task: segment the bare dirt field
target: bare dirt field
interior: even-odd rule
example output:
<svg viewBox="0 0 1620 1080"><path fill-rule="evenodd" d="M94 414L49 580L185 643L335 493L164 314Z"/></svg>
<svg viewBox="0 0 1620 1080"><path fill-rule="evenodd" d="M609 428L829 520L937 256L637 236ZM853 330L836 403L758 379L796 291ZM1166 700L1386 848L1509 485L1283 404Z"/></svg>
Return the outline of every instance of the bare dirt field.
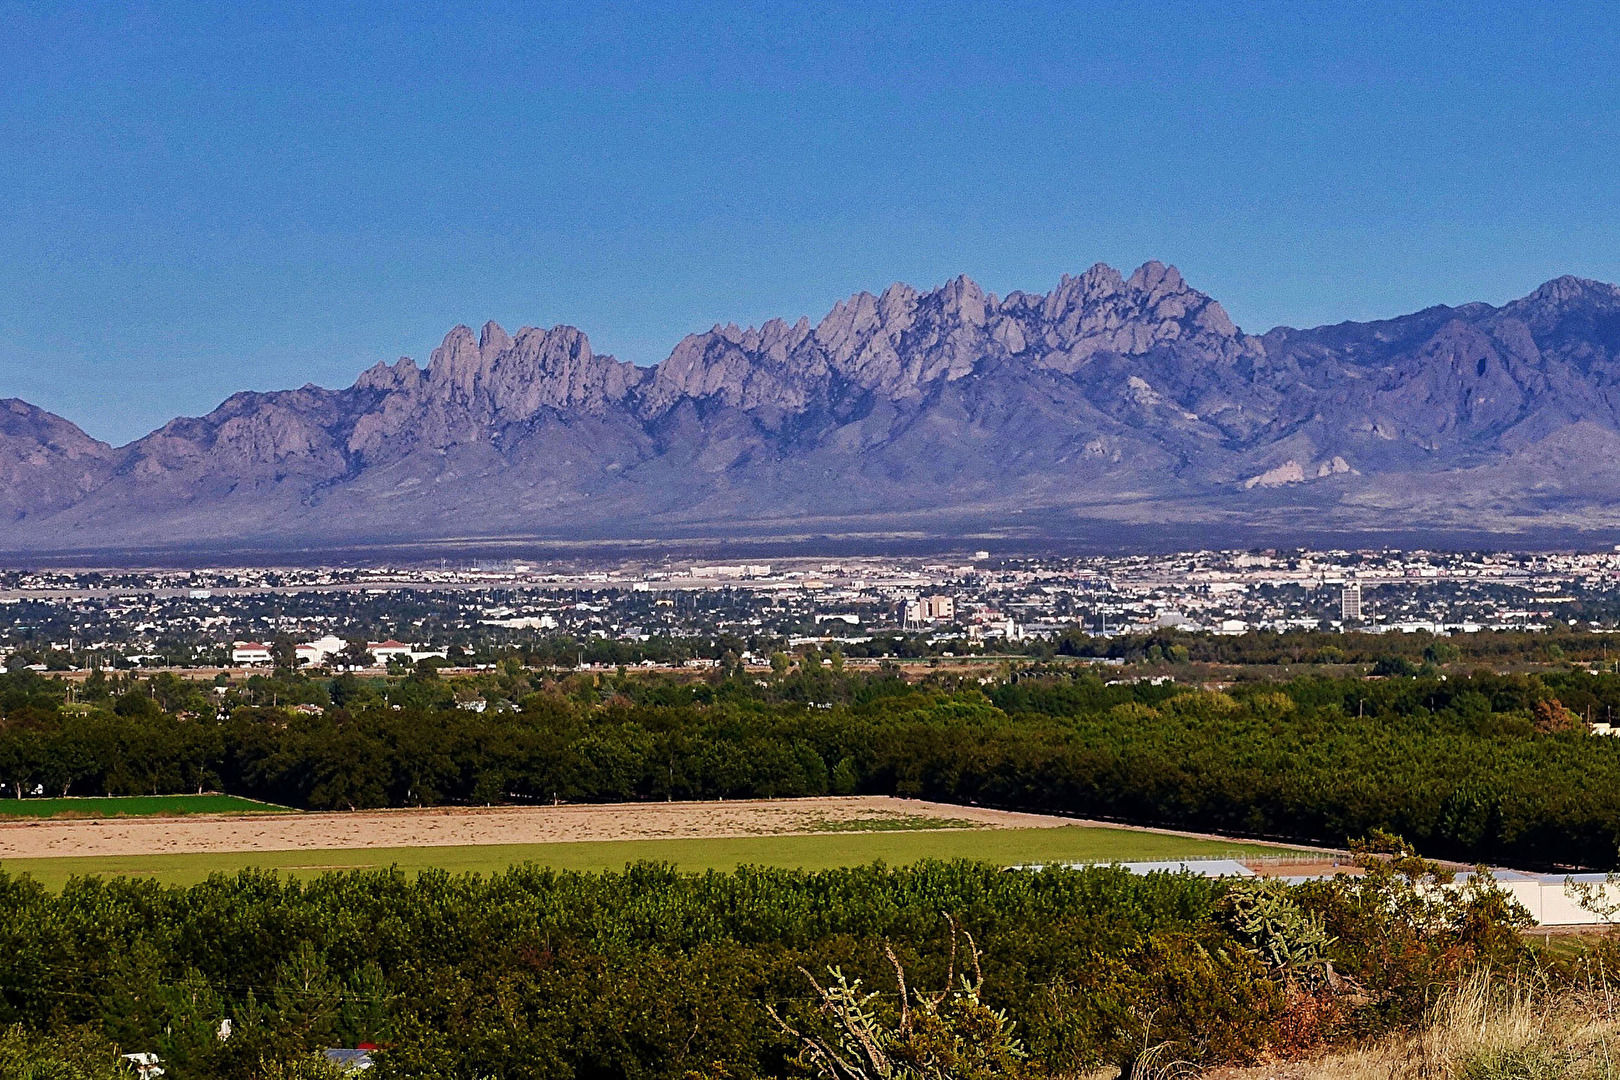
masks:
<svg viewBox="0 0 1620 1080"><path fill-rule="evenodd" d="M955 829L1023 829L1082 825L1073 819L873 796L770 800L523 807L410 809L325 813L19 821L0 823L0 859L342 849L477 846L637 840L722 838Z"/></svg>

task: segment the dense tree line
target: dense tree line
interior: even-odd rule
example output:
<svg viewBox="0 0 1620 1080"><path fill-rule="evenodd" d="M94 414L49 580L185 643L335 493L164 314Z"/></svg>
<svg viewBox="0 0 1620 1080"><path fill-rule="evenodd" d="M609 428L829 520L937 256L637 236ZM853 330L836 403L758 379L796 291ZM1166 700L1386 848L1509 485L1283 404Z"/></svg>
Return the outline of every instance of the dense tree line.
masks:
<svg viewBox="0 0 1620 1080"><path fill-rule="evenodd" d="M818 664L770 679L725 672L696 683L628 676L572 676L556 682L508 671L486 681L483 713L457 708L457 687L430 674L392 682L340 679L300 684L328 704L319 714L268 704L209 704L206 688L133 682L97 705L65 704L58 686L36 677L10 676L0 691L0 779L7 793L125 794L220 790L308 808L886 793L1337 844L1378 827L1401 832L1431 854L1528 866L1613 866L1620 841L1620 740L1588 736L1585 720L1607 720L1620 700L1620 676L1568 670L1537 675L1475 674L1377 679L1312 677L1204 691L1174 684L1111 684L1087 672L1023 673L988 688L947 675L910 685L893 672L854 675Z"/></svg>
<svg viewBox="0 0 1620 1080"><path fill-rule="evenodd" d="M1460 662L1467 664L1541 664L1565 659L1600 665L1611 670L1620 653L1612 634L1559 629L1548 631L1495 631L1439 636L1427 632L1393 633L1344 632L1323 630L1253 631L1233 636L1165 629L1146 634L1091 636L1076 627L1050 640L1038 639L1023 644L1027 651L1049 659L1056 656L1109 658L1140 662L1176 661L1225 665L1358 665L1369 667L1398 658L1413 667Z"/></svg>
<svg viewBox="0 0 1620 1080"><path fill-rule="evenodd" d="M1129 1060L1150 1043L1176 1039L1180 1056L1211 1061L1248 1059L1277 1041L1310 971L1279 972L1263 939L1234 919L1225 884L1179 875L1131 876L1115 868L1010 872L968 863L810 872L750 870L687 876L651 864L595 876L520 868L488 879L379 871L330 874L305 884L251 871L184 889L145 881L78 879L55 895L30 881L0 874L0 1022L37 1035L0 1039L0 1050L44 1036L160 1054L175 1080L273 1075L264 1065L326 1046L377 1043L379 1080L394 1077L747 1077L788 1074L792 1044L768 1015L772 1007L801 1029L815 1029L817 999L804 974L836 967L882 994L875 1008L893 1012L897 988L884 950L892 947L915 985L943 986L949 964L964 965L949 919L981 946L986 1003L1007 1010L1034 1059L1057 1074ZM1406 917L1413 893L1342 884L1255 896L1273 905L1273 923L1309 926L1309 912L1334 932L1331 960L1359 981L1359 1003L1305 1002L1309 1016L1334 1007L1351 1027L1410 1020L1463 960L1510 963L1522 956L1510 912L1489 897L1461 896L1441 911Z"/></svg>

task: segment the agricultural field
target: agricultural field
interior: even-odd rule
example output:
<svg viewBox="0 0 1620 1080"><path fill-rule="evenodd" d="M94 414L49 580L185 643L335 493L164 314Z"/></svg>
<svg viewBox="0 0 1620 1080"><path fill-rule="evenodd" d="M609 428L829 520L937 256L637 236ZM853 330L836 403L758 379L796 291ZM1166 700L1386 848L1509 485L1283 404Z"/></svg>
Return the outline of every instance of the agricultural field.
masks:
<svg viewBox="0 0 1620 1080"><path fill-rule="evenodd" d="M159 817L206 814L236 814L291 813L291 808L257 800L222 794L177 794L173 795L0 799L0 821L9 818L49 819L64 818Z"/></svg>
<svg viewBox="0 0 1620 1080"><path fill-rule="evenodd" d="M777 1005L800 1032L828 1022L805 979L842 971L876 993L916 987L956 986L968 948L985 995L968 1020L1012 1024L1040 1075L1171 1073L1141 1055L1159 1045L1202 1065L1246 1063L1343 1037L1415 1031L1469 967L1549 985L1607 986L1617 942L1568 949L1521 934L1530 916L1492 890L1431 890L1432 856L1519 865L1613 866L1620 740L1590 737L1583 721L1620 705L1620 675L1567 668L1513 676L1461 671L1231 683L1222 690L1057 668L1011 671L1003 681L841 670L805 659L797 670L709 672L700 679L505 668L467 681L423 671L373 685L290 676L255 701L189 700L156 678L72 702L48 679L0 674L0 756L11 788L75 793L69 816L0 819L0 1063L40 1048L69 1063L134 1047L159 1055L173 1080L262 1079L268 1062L314 1064L320 1048L379 1044L376 1076L787 1076L793 1047L764 1005ZM1113 864L1202 858L1242 858L1259 879L1128 873ZM107 793L202 788L298 808L287 814L253 802L224 813L193 798L97 803ZM1296 885L1288 877L1343 866L1323 849L1354 846L1349 871ZM326 694L324 711L287 710L294 691Z"/></svg>
<svg viewBox="0 0 1620 1080"><path fill-rule="evenodd" d="M977 859L1003 865L1064 862L1093 863L1288 853L1289 848L1077 822L1071 819L876 797L851 797L675 804L637 804L524 808L410 810L183 821L71 822L0 827L0 867L56 887L75 875L138 875L180 885L201 881L211 873L257 867L306 878L331 870L397 868L411 874L425 869L491 874L522 864L581 871L619 869L638 860L671 863L684 870L727 870L743 865L819 870L876 862L902 866L930 859Z"/></svg>
<svg viewBox="0 0 1620 1080"><path fill-rule="evenodd" d="M932 859L976 859L1006 866L1034 863L1102 863L1289 853L1285 849L1220 840L1205 840L1137 830L1077 826L1061 829L998 830L991 834L955 830L635 841L562 842L553 844L190 853L138 856L93 856L2 860L0 870L28 875L55 889L74 876L107 875L150 877L169 884L194 884L214 873L257 867L305 879L333 870L397 868L410 874L428 869L492 874L526 864L573 871L619 870L639 861L667 862L687 871L728 870L745 865L820 870L878 862L899 866Z"/></svg>

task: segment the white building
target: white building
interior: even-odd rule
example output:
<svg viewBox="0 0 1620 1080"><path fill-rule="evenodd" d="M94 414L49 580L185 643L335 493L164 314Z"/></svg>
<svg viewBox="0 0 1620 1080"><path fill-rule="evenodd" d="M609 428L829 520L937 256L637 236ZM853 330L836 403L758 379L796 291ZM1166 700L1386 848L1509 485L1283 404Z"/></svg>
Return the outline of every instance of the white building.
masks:
<svg viewBox="0 0 1620 1080"><path fill-rule="evenodd" d="M1341 618L1345 623L1360 622L1363 616L1362 605L1362 592L1360 583L1356 581L1348 581L1342 586L1340 600Z"/></svg>
<svg viewBox="0 0 1620 1080"><path fill-rule="evenodd" d="M381 642L369 642L366 648L379 664L386 664L395 658L410 660L413 652L413 646L391 639Z"/></svg>
<svg viewBox="0 0 1620 1080"><path fill-rule="evenodd" d="M396 659L410 662L414 662L429 658L448 659L448 652L446 648L435 649L422 647L418 645L402 643L396 640L390 639L383 642L374 642L368 643L367 649L379 664L385 665Z"/></svg>
<svg viewBox="0 0 1620 1080"><path fill-rule="evenodd" d="M300 644L295 647L295 654L299 665L318 666L327 663L330 659L343 651L347 644L343 639L331 634L308 643Z"/></svg>
<svg viewBox="0 0 1620 1080"><path fill-rule="evenodd" d="M953 621L955 614L953 597L945 595L936 595L906 601L903 607L902 618L905 626L918 626L928 623Z"/></svg>
<svg viewBox="0 0 1620 1080"><path fill-rule="evenodd" d="M270 647L266 644L258 642L248 642L238 641L233 643L231 654L231 661L233 665L241 666L254 665L268 665L272 663L272 658Z"/></svg>
<svg viewBox="0 0 1620 1080"><path fill-rule="evenodd" d="M744 564L742 565L695 565L691 567L690 574L693 578L733 580L748 578L768 577L772 567L768 564Z"/></svg>
<svg viewBox="0 0 1620 1080"><path fill-rule="evenodd" d="M230 648L230 662L237 665L254 664L269 664L271 660L271 647L261 641L235 641Z"/></svg>

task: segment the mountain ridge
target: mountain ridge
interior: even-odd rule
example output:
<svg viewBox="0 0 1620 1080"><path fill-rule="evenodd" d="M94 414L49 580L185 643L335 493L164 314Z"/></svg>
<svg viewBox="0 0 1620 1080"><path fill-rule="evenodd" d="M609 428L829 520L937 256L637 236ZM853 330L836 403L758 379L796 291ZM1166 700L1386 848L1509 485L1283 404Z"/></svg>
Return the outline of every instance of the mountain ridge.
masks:
<svg viewBox="0 0 1620 1080"><path fill-rule="evenodd" d="M1260 532L1309 516L1324 527L1380 529L1425 513L1438 529L1610 528L1620 507L1620 474L1579 451L1620 441L1620 287L1565 275L1506 305L1437 306L1389 320L1245 334L1216 301L1155 260L1126 276L1101 263L1043 293L990 294L964 275L925 293L901 283L841 300L820 320L720 326L681 339L664 362L646 369L596 352L578 328L453 327L422 368L408 358L367 368L348 388L236 393L203 417L178 418L121 448L97 442L65 420L13 399L0 404L0 550L95 550L185 544L309 544L492 537L660 536L705 529L764 534L1008 526L1013 516L1038 511L1050 532L1073 523L1241 522Z"/></svg>

